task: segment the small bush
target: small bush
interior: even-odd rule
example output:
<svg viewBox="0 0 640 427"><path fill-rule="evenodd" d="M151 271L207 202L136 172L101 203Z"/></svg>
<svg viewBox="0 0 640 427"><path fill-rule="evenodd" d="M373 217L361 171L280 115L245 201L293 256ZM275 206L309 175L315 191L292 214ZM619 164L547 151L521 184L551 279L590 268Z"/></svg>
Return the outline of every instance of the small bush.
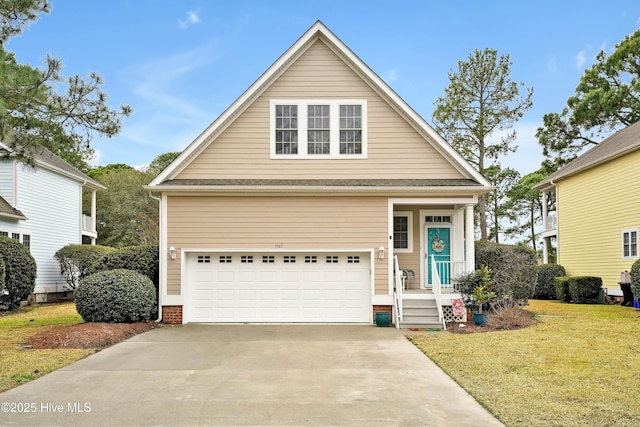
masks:
<svg viewBox="0 0 640 427"><path fill-rule="evenodd" d="M569 280L569 292L571 296L571 300L575 303L584 304L594 304L599 302L600 293L602 286L602 279L598 277L586 276L582 276L580 277L571 277Z"/></svg>
<svg viewBox="0 0 640 427"><path fill-rule="evenodd" d="M145 321L150 320L151 313L155 306L156 296L155 287L149 278L135 271L121 269L98 272L89 276L81 281L75 292L75 299L76 309L85 322L104 322L127 323Z"/></svg>
<svg viewBox="0 0 640 427"><path fill-rule="evenodd" d="M25 300L34 291L37 272L37 268L35 260L29 251L29 249L14 239L2 236L0 239L0 256L3 260L4 266L4 285L0 290L0 305L5 306L9 311L19 307L21 301Z"/></svg>
<svg viewBox="0 0 640 427"><path fill-rule="evenodd" d="M634 297L640 302L640 259L635 261L632 266L630 272L630 276L632 292L634 293Z"/></svg>
<svg viewBox="0 0 640 427"><path fill-rule="evenodd" d="M532 296L536 285L537 273L536 269L537 263L535 253L532 249L522 245L504 245L483 241L478 241L475 246L476 268L485 265L493 271L492 279L494 283L493 290L499 298L507 296L524 303Z"/></svg>
<svg viewBox="0 0 640 427"><path fill-rule="evenodd" d="M508 297L495 304L492 312L488 317L487 326L504 330L516 329L530 326L532 323L531 315L526 311L525 311L519 303Z"/></svg>
<svg viewBox="0 0 640 427"><path fill-rule="evenodd" d="M566 274L564 267L556 264L545 264L537 266L537 282L533 297L536 299L553 300L557 299L555 284L555 278Z"/></svg>
<svg viewBox="0 0 640 427"><path fill-rule="evenodd" d="M115 248L97 245L83 245L73 244L65 246L57 251L54 255L60 266L60 271L64 278L70 290L75 290L80 281L89 275L90 268L102 257L106 254L115 251Z"/></svg>
<svg viewBox="0 0 640 427"><path fill-rule="evenodd" d="M556 294L558 300L568 303L571 302L571 295L569 289L569 277L565 276L559 276L554 279Z"/></svg>
<svg viewBox="0 0 640 427"><path fill-rule="evenodd" d="M149 278L157 287L159 282L158 278L159 264L159 249L157 245L141 245L139 246L131 246L122 248L106 254L95 262L88 271L89 274L94 274L103 271L119 269L125 269L135 271Z"/></svg>

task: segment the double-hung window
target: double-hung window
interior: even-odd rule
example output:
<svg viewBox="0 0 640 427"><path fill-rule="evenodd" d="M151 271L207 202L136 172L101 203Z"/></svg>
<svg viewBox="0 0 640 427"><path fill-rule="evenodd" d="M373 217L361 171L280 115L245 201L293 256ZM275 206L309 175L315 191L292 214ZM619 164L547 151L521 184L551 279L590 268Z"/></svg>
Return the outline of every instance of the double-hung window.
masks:
<svg viewBox="0 0 640 427"><path fill-rule="evenodd" d="M298 110L297 105L277 105L275 115L275 148L277 154L298 154Z"/></svg>
<svg viewBox="0 0 640 427"><path fill-rule="evenodd" d="M394 212L394 221L393 225L394 229L393 238L393 242L394 252L413 252L413 239L412 235L413 223L413 216L412 212Z"/></svg>
<svg viewBox="0 0 640 427"><path fill-rule="evenodd" d="M634 259L638 258L638 233L637 229L622 230L622 259Z"/></svg>
<svg viewBox="0 0 640 427"><path fill-rule="evenodd" d="M271 100L270 104L271 154L272 159L314 159L323 158L342 159L367 158L367 100L322 100Z"/></svg>

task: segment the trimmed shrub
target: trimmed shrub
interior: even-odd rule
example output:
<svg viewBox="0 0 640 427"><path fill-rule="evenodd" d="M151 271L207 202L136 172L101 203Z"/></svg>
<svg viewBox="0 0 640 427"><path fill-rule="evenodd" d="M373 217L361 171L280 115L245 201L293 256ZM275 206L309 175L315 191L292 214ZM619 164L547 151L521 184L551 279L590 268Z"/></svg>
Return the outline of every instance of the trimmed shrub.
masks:
<svg viewBox="0 0 640 427"><path fill-rule="evenodd" d="M632 266L630 272L630 276L632 292L634 293L634 297L640 302L640 259L635 261Z"/></svg>
<svg viewBox="0 0 640 427"><path fill-rule="evenodd" d="M122 248L112 252L108 253L96 261L89 270L87 274L94 274L103 271L119 269L125 269L135 271L149 278L157 288L159 281L159 249L157 245L142 245L138 246L131 246Z"/></svg>
<svg viewBox="0 0 640 427"><path fill-rule="evenodd" d="M537 280L533 298L547 300L553 300L557 299L555 283L555 277L565 276L566 272L563 266L556 264L545 264L537 266Z"/></svg>
<svg viewBox="0 0 640 427"><path fill-rule="evenodd" d="M2 236L0 239L0 256L3 260L4 266L4 285L0 290L0 305L5 306L8 310L12 310L20 306L20 302L26 299L34 291L37 272L37 268L36 263L28 248L16 240L11 238Z"/></svg>
<svg viewBox="0 0 640 427"><path fill-rule="evenodd" d="M569 278L569 292L571 296L571 300L575 303L584 304L594 304L599 302L599 298L602 285L602 279L598 277L586 276L581 276L579 277L573 277Z"/></svg>
<svg viewBox="0 0 640 427"><path fill-rule="evenodd" d="M71 244L59 249L54 255L60 266L60 271L65 279L70 290L75 290L80 281L89 275L90 268L102 257L106 254L114 251L117 249L99 245L85 245Z"/></svg>
<svg viewBox="0 0 640 427"><path fill-rule="evenodd" d="M0 256L0 292L4 291L6 272L6 267L3 259L1 255Z"/></svg>
<svg viewBox="0 0 640 427"><path fill-rule="evenodd" d="M476 268L483 266L489 267L493 273L492 279L494 284L491 290L495 292L499 299L508 296L518 302L526 303L533 294L536 286L537 270L537 264L535 252L530 248L523 245L504 245L483 241L478 241L475 246Z"/></svg>
<svg viewBox="0 0 640 427"><path fill-rule="evenodd" d="M95 273L82 280L75 292L75 299L76 309L85 322L104 322L127 323L145 321L150 320L151 313L155 305L156 297L155 287L149 278L137 272L130 270L118 269Z"/></svg>
<svg viewBox="0 0 640 427"><path fill-rule="evenodd" d="M559 276L554 279L555 288L557 300L568 303L571 302L571 295L569 289L569 277L565 276Z"/></svg>

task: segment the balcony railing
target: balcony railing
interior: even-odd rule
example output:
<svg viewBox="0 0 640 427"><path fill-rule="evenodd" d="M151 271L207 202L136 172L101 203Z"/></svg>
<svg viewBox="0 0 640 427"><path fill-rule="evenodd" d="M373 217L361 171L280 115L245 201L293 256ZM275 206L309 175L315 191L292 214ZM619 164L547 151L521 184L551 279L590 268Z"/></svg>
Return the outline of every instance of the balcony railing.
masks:
<svg viewBox="0 0 640 427"><path fill-rule="evenodd" d="M96 228L94 219L90 216L82 214L82 232L94 233L96 232Z"/></svg>
<svg viewBox="0 0 640 427"><path fill-rule="evenodd" d="M543 225L543 230L544 232L549 231L553 231L557 230L557 213L553 212L549 212L551 213L548 213L545 221Z"/></svg>

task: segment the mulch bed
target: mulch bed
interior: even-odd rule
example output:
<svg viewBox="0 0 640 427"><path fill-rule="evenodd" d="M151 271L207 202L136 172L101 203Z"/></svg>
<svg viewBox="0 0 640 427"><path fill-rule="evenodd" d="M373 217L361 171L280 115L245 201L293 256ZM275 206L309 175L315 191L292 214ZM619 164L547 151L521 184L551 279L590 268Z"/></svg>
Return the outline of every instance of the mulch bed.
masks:
<svg viewBox="0 0 640 427"><path fill-rule="evenodd" d="M162 324L154 321L149 322L129 323L82 323L73 325L50 328L31 337L27 340L27 344L35 349L83 348L104 348L118 343L138 334L163 326Z"/></svg>

